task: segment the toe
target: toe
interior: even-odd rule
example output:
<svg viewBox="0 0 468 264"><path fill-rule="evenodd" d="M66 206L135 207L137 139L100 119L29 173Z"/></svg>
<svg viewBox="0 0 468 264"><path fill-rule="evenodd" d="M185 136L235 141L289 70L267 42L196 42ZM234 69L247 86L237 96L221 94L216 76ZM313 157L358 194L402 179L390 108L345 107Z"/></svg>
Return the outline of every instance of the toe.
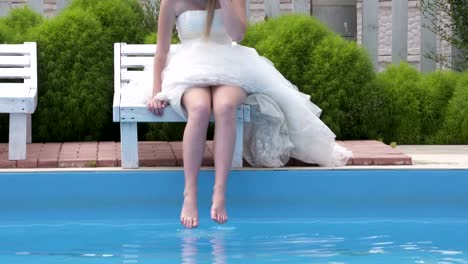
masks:
<svg viewBox="0 0 468 264"><path fill-rule="evenodd" d="M217 220L217 215L215 211L212 211L211 214L211 219L215 221Z"/></svg>

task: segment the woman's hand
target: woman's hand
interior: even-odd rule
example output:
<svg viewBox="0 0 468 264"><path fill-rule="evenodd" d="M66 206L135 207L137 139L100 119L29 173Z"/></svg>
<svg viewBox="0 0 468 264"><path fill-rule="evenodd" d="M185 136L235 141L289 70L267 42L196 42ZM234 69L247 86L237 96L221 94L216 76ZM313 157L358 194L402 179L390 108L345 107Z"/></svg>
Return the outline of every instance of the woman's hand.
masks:
<svg viewBox="0 0 468 264"><path fill-rule="evenodd" d="M147 102L147 110L151 112L157 116L162 116L163 114L163 110L168 104L168 102L164 99L157 98L157 96L155 96Z"/></svg>

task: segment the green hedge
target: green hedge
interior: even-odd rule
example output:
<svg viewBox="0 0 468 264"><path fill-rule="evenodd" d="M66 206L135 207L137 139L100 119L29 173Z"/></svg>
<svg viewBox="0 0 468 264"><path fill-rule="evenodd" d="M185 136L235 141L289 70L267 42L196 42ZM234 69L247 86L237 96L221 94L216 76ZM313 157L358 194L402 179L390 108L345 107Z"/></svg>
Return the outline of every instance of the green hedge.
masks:
<svg viewBox="0 0 468 264"><path fill-rule="evenodd" d="M399 144L468 144L468 133L466 129L468 117L468 95L468 70L462 74L449 71L438 71L425 74L421 74L413 67L404 62L400 64L388 66L385 71L379 73L375 85L380 87L383 92L384 106L378 113L382 120L377 123L379 132L377 138L383 139L386 143L395 142Z"/></svg>
<svg viewBox="0 0 468 264"><path fill-rule="evenodd" d="M449 101L452 97L456 86L459 75L453 72L447 71L437 71L423 75L419 85L422 93L420 97L421 107L421 134L424 137L421 143L430 144L438 144L439 140L435 136L439 130L447 115L447 108Z"/></svg>
<svg viewBox="0 0 468 264"><path fill-rule="evenodd" d="M379 110L382 117L386 121L385 125L381 128L380 133L384 141L388 142L395 141L401 144L416 144L421 142L421 121L420 100L421 92L419 84L421 77L419 72L414 68L406 63L401 63L398 65L389 65L377 78L377 87L379 87L385 98L385 107Z"/></svg>
<svg viewBox="0 0 468 264"><path fill-rule="evenodd" d="M31 29L41 24L44 20L42 16L34 11L27 7L17 8L11 10L7 17L0 18L0 43L7 43L11 44L20 43L24 42L25 37Z"/></svg>
<svg viewBox="0 0 468 264"><path fill-rule="evenodd" d="M103 31L109 39L109 44L113 48L113 42L142 43L145 36L150 32L146 32L143 26L143 11L137 0L102 0L98 1L92 0L74 0L67 8L67 10L72 10L81 9L95 16L105 30Z"/></svg>
<svg viewBox="0 0 468 264"><path fill-rule="evenodd" d="M105 46L110 42L99 21L90 13L83 10L70 10L51 20L47 21L32 32L32 38L38 42L38 62L39 84L38 91L39 95L38 106L33 119L33 126L34 130L33 141L60 141L93 140L104 138L103 131L111 119L112 99L112 70L107 69L113 64L108 60L112 53Z"/></svg>
<svg viewBox="0 0 468 264"><path fill-rule="evenodd" d="M452 97L448 103L445 121L441 124L442 127L437 134L436 138L436 142L440 144L468 144L468 69L459 78Z"/></svg>

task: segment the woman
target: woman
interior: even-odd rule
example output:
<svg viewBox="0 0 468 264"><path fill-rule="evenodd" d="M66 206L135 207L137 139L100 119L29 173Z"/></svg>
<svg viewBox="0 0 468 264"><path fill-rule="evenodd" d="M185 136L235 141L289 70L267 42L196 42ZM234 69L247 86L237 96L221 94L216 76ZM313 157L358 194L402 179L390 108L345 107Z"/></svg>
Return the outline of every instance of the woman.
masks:
<svg viewBox="0 0 468 264"><path fill-rule="evenodd" d="M301 93L275 69L271 62L257 54L256 50L232 43L241 41L245 33L247 21L245 0L162 0L160 8L158 34L158 43L155 55L153 74L153 98L147 102L148 109L157 115L162 115L164 107L170 104L178 114L188 117L183 139L183 151L185 182L184 199L181 214L181 223L188 228L198 227L198 213L196 201L197 191L197 179L202 160L210 115L213 113L215 121L214 149L215 179L212 199L211 218L222 225L228 220L225 203L226 183L233 156L235 141L235 116L237 107L244 102L256 107L249 126L245 128L244 140L245 148L244 158L252 165L275 167L284 165L290 157L325 166L341 166L347 163L351 153L335 143L335 136L318 118L321 110L309 101L309 96ZM175 24L182 43L176 50L169 50L173 25Z"/></svg>

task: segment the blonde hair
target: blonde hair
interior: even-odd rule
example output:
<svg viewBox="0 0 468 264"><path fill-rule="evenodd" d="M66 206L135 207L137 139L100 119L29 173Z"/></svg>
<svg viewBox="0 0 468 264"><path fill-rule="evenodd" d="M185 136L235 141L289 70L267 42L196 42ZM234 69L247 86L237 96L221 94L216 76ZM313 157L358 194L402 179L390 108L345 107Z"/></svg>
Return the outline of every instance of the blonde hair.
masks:
<svg viewBox="0 0 468 264"><path fill-rule="evenodd" d="M217 2L217 0L207 0L206 6L207 14L207 21L205 31L205 37L208 37L210 34L212 26L215 10Z"/></svg>

